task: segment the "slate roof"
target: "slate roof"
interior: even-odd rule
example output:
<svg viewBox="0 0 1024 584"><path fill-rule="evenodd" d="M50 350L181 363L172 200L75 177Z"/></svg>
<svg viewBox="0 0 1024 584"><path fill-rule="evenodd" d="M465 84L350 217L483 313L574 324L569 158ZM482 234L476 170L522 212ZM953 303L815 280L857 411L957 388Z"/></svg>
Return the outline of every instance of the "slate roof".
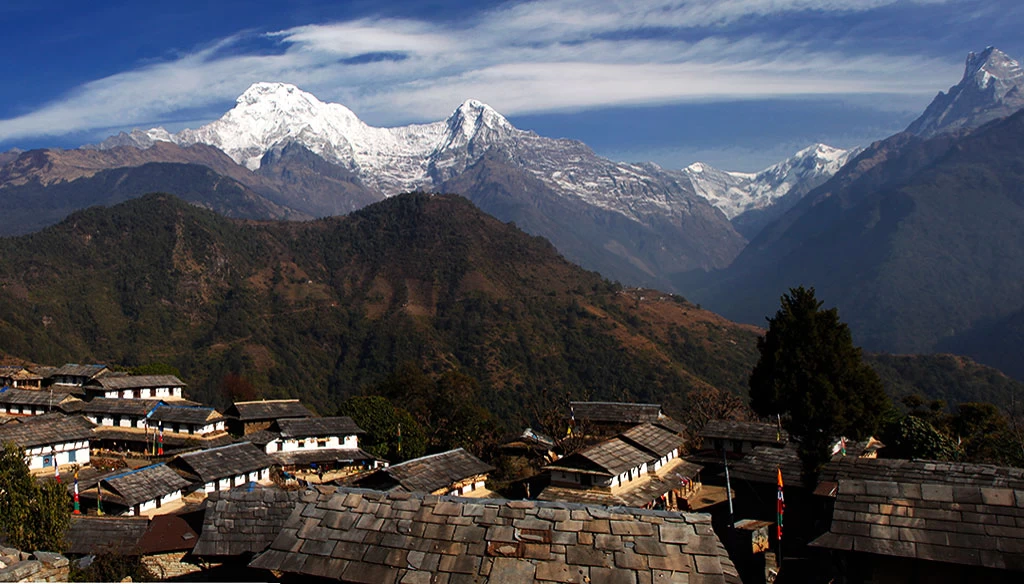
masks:
<svg viewBox="0 0 1024 584"><path fill-rule="evenodd" d="M173 375L128 375L122 376L106 375L89 381L86 386L89 388L100 388L110 390L136 389L162 387L183 387L187 385Z"/></svg>
<svg viewBox="0 0 1024 584"><path fill-rule="evenodd" d="M183 424L198 426L214 423L225 418L212 407L178 405L162 404L150 415L151 425L161 422Z"/></svg>
<svg viewBox="0 0 1024 584"><path fill-rule="evenodd" d="M657 425L645 422L617 435L620 439L658 458L669 454L682 446L683 441L681 437Z"/></svg>
<svg viewBox="0 0 1024 584"><path fill-rule="evenodd" d="M583 472L611 476L615 476L655 459L651 454L639 449L617 437L615 437L592 446L560 459L545 467L547 469L568 470L574 472Z"/></svg>
<svg viewBox="0 0 1024 584"><path fill-rule="evenodd" d="M770 444L781 444L788 441L788 434L784 429L781 433L781 440L777 439L779 435L778 425L773 423L759 422L744 422L732 420L710 420L698 434L705 439L719 439L740 440Z"/></svg>
<svg viewBox="0 0 1024 584"><path fill-rule="evenodd" d="M315 502L306 502L293 514L269 549L251 562L250 567L358 582L390 583L464 580L499 583L548 581L571 582L701 581L705 583L740 582L736 571L711 526L710 516L620 508L608 508L559 503L474 499L340 488L335 492L323 492Z"/></svg>
<svg viewBox="0 0 1024 584"><path fill-rule="evenodd" d="M65 538L67 545L66 553L86 555L108 553L131 556L140 554L140 542L149 527L149 519L142 517L107 517L73 516Z"/></svg>
<svg viewBox="0 0 1024 584"><path fill-rule="evenodd" d="M237 418L243 422L266 420L278 420L286 418L303 418L312 417L313 413L303 406L298 399L286 399L282 400L267 400L243 402L236 402L227 410L226 414Z"/></svg>
<svg viewBox="0 0 1024 584"><path fill-rule="evenodd" d="M28 390L17 388L2 387L0 390L0 404L24 406L26 405L47 407L51 405L56 406L70 395L70 392L64 391L53 391L52 393L48 390Z"/></svg>
<svg viewBox="0 0 1024 584"><path fill-rule="evenodd" d="M885 481L840 480L830 531L809 544L818 547L991 568L1024 571L1024 492L1002 487L911 482L897 484ZM936 475L931 481L941 481L943 477Z"/></svg>
<svg viewBox="0 0 1024 584"><path fill-rule="evenodd" d="M460 447L454 450L422 457L403 462L377 471L357 482L359 484L369 484L380 483L382 476L386 476L396 487L412 492L430 493L447 487L451 484L470 477L491 472L493 468Z"/></svg>
<svg viewBox="0 0 1024 584"><path fill-rule="evenodd" d="M611 402L569 402L572 409L577 419L586 419L592 422L634 424L657 421L661 413L661 404L646 404Z"/></svg>
<svg viewBox="0 0 1024 584"><path fill-rule="evenodd" d="M189 487L192 483L162 463L145 467L106 478L101 481L101 485L111 490L120 496L129 507L161 497L173 492Z"/></svg>
<svg viewBox="0 0 1024 584"><path fill-rule="evenodd" d="M307 449L285 452L273 452L269 456L275 463L284 466L307 466L313 463L350 463L376 460L376 457L360 449L316 448L318 449Z"/></svg>
<svg viewBox="0 0 1024 584"><path fill-rule="evenodd" d="M59 376L71 376L91 378L107 369L105 365L98 364L86 365L74 364L68 363L48 373L48 377Z"/></svg>
<svg viewBox="0 0 1024 584"><path fill-rule="evenodd" d="M175 467L180 468L196 476L205 483L228 477L232 477L246 473L270 467L273 463L263 450L247 442L243 442L179 455L171 461Z"/></svg>
<svg viewBox="0 0 1024 584"><path fill-rule="evenodd" d="M42 416L27 417L19 423L10 423L0 426L0 444L10 441L15 443L24 448L62 443L71 441L88 440L92 435L94 424L82 416L66 416L59 414L47 414Z"/></svg>
<svg viewBox="0 0 1024 584"><path fill-rule="evenodd" d="M271 442L279 438L280 434L279 433L266 430L259 431L250 433L239 439L239 441L248 441L257 446L264 447Z"/></svg>
<svg viewBox="0 0 1024 584"><path fill-rule="evenodd" d="M693 479L704 467L679 459L675 459L656 475L649 475L612 492L607 490L548 486L538 495L538 500L547 501L558 501L609 506L643 507L669 491L680 487L683 479Z"/></svg>
<svg viewBox="0 0 1024 584"><path fill-rule="evenodd" d="M777 469L781 469L786 484L799 485L802 480L802 465L795 443L789 443L782 447L767 445L757 446L745 457L730 464L729 469L732 478L753 482L773 485L777 484Z"/></svg>
<svg viewBox="0 0 1024 584"><path fill-rule="evenodd" d="M137 416L144 417L164 402L157 399L133 399L129 400L123 399L97 397L89 401L74 405L73 410L85 414L100 415L104 414Z"/></svg>
<svg viewBox="0 0 1024 584"><path fill-rule="evenodd" d="M109 553L127 556L175 551L191 550L197 540L195 531L179 515L166 515L152 518L140 517L115 517L73 516L65 539L68 544L67 553L78 555L85 555Z"/></svg>
<svg viewBox="0 0 1024 584"><path fill-rule="evenodd" d="M344 436L367 433L357 426L351 417L343 416L337 417L282 419L276 422L282 438L302 438L313 437Z"/></svg>
<svg viewBox="0 0 1024 584"><path fill-rule="evenodd" d="M258 486L252 490L242 489L209 493L202 530L192 553L197 556L236 556L248 553L259 553L268 548L300 501L315 501L318 493L314 491L286 491L276 487Z"/></svg>
<svg viewBox="0 0 1024 584"><path fill-rule="evenodd" d="M834 458L824 466L819 476L819 484L816 494L834 496L839 481L845 479L876 481L886 481L896 483L918 483L937 482L957 486L968 486L991 487L1024 490L1024 469L983 464L897 459L872 459L847 456Z"/></svg>
<svg viewBox="0 0 1024 584"><path fill-rule="evenodd" d="M182 448L191 445L200 444L205 448L212 448L231 444L235 441L229 434L199 435L192 435L180 433L164 432L164 449L166 454L169 449ZM152 426L148 431L148 437L145 429L119 427L115 426L97 426L93 433L93 440L119 440L129 442L151 442L155 439L156 431Z"/></svg>

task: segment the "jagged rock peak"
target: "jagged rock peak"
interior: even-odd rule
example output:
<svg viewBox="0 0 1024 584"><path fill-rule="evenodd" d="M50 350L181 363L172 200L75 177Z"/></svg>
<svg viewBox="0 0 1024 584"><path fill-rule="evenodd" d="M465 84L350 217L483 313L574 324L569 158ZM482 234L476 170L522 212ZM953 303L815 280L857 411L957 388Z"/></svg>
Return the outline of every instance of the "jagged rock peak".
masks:
<svg viewBox="0 0 1024 584"><path fill-rule="evenodd" d="M995 119L1013 114L1024 105L1024 72L1019 63L998 49L990 46L980 53L970 53L966 59L964 75L960 82L945 92L940 92L920 117L908 126L907 131L927 138L943 132L965 129L972 129Z"/></svg>
<svg viewBox="0 0 1024 584"><path fill-rule="evenodd" d="M458 129L467 135L472 135L481 125L496 130L503 129L507 130L513 128L507 119L490 106L475 99L468 99L459 106L447 120L449 127L453 129Z"/></svg>
<svg viewBox="0 0 1024 584"><path fill-rule="evenodd" d="M1001 99L1005 93L1014 87L1024 75L1019 63L998 49L990 46L980 53L969 53L966 61L965 72L962 83L973 80L980 89L985 89L991 85L996 87L996 99Z"/></svg>

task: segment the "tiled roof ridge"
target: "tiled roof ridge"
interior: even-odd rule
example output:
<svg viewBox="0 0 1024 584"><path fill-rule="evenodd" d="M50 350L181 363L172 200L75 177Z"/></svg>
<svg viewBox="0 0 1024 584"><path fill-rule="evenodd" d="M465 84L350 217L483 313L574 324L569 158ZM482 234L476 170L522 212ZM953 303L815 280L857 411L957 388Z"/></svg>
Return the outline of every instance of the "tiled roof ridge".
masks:
<svg viewBox="0 0 1024 584"><path fill-rule="evenodd" d="M234 442L221 446L210 448L200 449L190 452L178 455L179 458L185 458L203 454L215 451L238 446L242 444L252 444L247 439L239 442Z"/></svg>
<svg viewBox="0 0 1024 584"><path fill-rule="evenodd" d="M156 463L135 469L131 469L122 473L115 475L104 477L100 480L109 481L121 478L135 474L142 471L161 466L163 466L167 463L163 462L158 462L160 463Z"/></svg>
<svg viewBox="0 0 1024 584"><path fill-rule="evenodd" d="M281 399L273 399L269 400L265 399L261 400L251 400L247 401L233 402L234 405L243 405L261 403L271 403L294 402L300 402L299 398L283 398Z"/></svg>
<svg viewBox="0 0 1024 584"><path fill-rule="evenodd" d="M404 461L400 463L391 464L388 468L391 469L403 466L410 463L418 463L444 455L449 455L459 451L468 452L462 447L461 447L437 453L422 456Z"/></svg>

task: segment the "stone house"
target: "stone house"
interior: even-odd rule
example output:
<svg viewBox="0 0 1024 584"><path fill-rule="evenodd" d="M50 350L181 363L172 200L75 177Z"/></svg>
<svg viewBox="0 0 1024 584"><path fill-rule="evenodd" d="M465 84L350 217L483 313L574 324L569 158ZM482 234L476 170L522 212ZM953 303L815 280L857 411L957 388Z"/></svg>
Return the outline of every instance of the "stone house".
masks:
<svg viewBox="0 0 1024 584"><path fill-rule="evenodd" d="M314 417L313 413L304 406L296 399L282 399L278 400L267 400L236 402L224 412L228 419L228 428L231 433L238 436L246 435L268 429L274 422L281 420Z"/></svg>
<svg viewBox="0 0 1024 584"><path fill-rule="evenodd" d="M110 515L138 516L156 513L173 503L182 499L183 495L189 491L192 483L164 464L161 463L119 473L102 478L98 483L98 489L102 489L103 510ZM95 507L97 492L89 491L81 493L81 499L90 501L91 506Z"/></svg>
<svg viewBox="0 0 1024 584"><path fill-rule="evenodd" d="M251 482L265 481L269 480L269 472L273 462L265 452L248 442L239 443L181 454L172 459L168 464L189 480L200 485L197 490L207 493L226 490Z"/></svg>
<svg viewBox="0 0 1024 584"><path fill-rule="evenodd" d="M541 500L638 507L655 507L672 510L689 507L686 499L700 491L699 466L679 459L683 438L655 424L643 423L617 436L562 458L544 467L550 478L550 483L537 497Z"/></svg>
<svg viewBox="0 0 1024 584"><path fill-rule="evenodd" d="M99 397L125 399L162 399L166 400L183 399L183 389L186 385L174 375L108 375L92 379L82 387L89 399Z"/></svg>
<svg viewBox="0 0 1024 584"><path fill-rule="evenodd" d="M90 460L90 442L94 427L93 423L81 416L66 416L59 414L48 414L39 416L21 418L0 426L0 444L12 442L23 449L31 471L52 470L54 466L63 467L69 465L87 466Z"/></svg>
<svg viewBox="0 0 1024 584"><path fill-rule="evenodd" d="M75 400L67 391L46 391L21 389L5 386L0 388L0 413L15 416L23 416L42 415L53 411L59 408L64 404Z"/></svg>
<svg viewBox="0 0 1024 584"><path fill-rule="evenodd" d="M486 492L485 485L488 474L495 469L463 449L459 448L449 451L417 458L377 470L364 477L357 479L353 484L360 487L389 491L395 490L442 495L466 495L476 492Z"/></svg>
<svg viewBox="0 0 1024 584"><path fill-rule="evenodd" d="M36 390L42 389L43 383L43 376L25 367L19 366L0 366L0 387L7 387L23 389Z"/></svg>
<svg viewBox="0 0 1024 584"><path fill-rule="evenodd" d="M51 385L71 387L82 387L87 383L99 377L112 372L107 366L99 364L88 365L70 364L66 364L50 372L47 378Z"/></svg>
<svg viewBox="0 0 1024 584"><path fill-rule="evenodd" d="M359 449L358 436L365 433L349 416L336 417L283 419L274 422L268 430L250 434L250 438L259 434L259 442L276 463L286 470L292 470L315 467L326 471L347 469L358 470L377 468L378 464L376 457Z"/></svg>

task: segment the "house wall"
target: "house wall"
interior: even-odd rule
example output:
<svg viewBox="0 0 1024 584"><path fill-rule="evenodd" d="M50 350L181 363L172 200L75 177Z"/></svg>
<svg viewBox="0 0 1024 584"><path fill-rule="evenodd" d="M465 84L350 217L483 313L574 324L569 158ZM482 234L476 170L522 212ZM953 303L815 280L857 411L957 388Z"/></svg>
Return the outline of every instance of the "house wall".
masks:
<svg viewBox="0 0 1024 584"><path fill-rule="evenodd" d="M58 465L76 464L84 466L89 464L90 456L89 440L84 440L43 446L26 449L25 454L31 470L37 470L53 467L52 461L54 457Z"/></svg>
<svg viewBox="0 0 1024 584"><path fill-rule="evenodd" d="M443 494L455 496L464 495L478 489L484 488L487 475L476 475L453 483L447 487L434 492L433 494Z"/></svg>
<svg viewBox="0 0 1024 584"><path fill-rule="evenodd" d="M0 413L4 413L12 415L22 415L24 416L39 415L46 413L45 409L40 406L22 406L10 404L6 404L4 405L0 405Z"/></svg>

